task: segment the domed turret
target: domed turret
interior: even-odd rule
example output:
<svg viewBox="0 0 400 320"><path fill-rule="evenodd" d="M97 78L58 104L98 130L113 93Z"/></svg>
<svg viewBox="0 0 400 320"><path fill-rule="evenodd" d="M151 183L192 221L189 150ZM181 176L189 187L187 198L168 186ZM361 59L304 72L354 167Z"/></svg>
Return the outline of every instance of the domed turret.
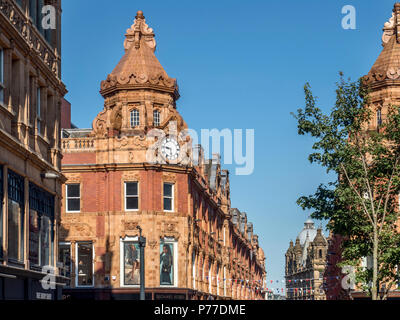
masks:
<svg viewBox="0 0 400 320"><path fill-rule="evenodd" d="M310 219L309 219L304 223L304 227L303 230L299 233L298 237L301 246L304 246L305 243L308 235L308 238L311 243L312 242L317 234L317 230L315 229L314 222Z"/></svg>

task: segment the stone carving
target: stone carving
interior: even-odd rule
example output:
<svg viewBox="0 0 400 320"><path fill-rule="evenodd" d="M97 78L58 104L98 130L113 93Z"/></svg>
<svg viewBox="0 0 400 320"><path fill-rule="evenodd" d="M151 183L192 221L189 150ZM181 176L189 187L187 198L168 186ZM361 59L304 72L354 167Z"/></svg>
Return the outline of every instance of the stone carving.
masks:
<svg viewBox="0 0 400 320"><path fill-rule="evenodd" d="M164 172L163 173L163 179L165 182L169 182L176 183L176 175L172 173Z"/></svg>
<svg viewBox="0 0 400 320"><path fill-rule="evenodd" d="M118 146L119 148L124 147L126 147L128 144L129 140L127 136L123 136L121 137L116 137L116 142L117 140Z"/></svg>
<svg viewBox="0 0 400 320"><path fill-rule="evenodd" d="M100 137L105 137L107 134L107 124L106 120L107 110L103 110L97 115L92 124L93 134L94 135Z"/></svg>
<svg viewBox="0 0 400 320"><path fill-rule="evenodd" d="M391 37L392 36L394 35L395 19L395 15L396 14L392 13L392 16L389 21L384 24L383 34L382 39L382 45L385 46L389 41Z"/></svg>
<svg viewBox="0 0 400 320"><path fill-rule="evenodd" d="M172 88L177 87L176 83L176 79L170 78L162 74L156 74L150 75L130 73L128 74L124 74L117 77L115 75L111 74L108 75L107 79L101 82L101 90L105 90L114 87L118 85L142 85L148 83L154 85L160 86L164 86L168 88Z"/></svg>
<svg viewBox="0 0 400 320"><path fill-rule="evenodd" d="M120 131L122 126L122 112L121 114L122 107L120 106L116 107L115 106L111 113L110 120L111 128L115 130Z"/></svg>
<svg viewBox="0 0 400 320"><path fill-rule="evenodd" d="M143 38L145 44L149 47L155 51L156 47L156 42L154 36L153 29L148 27L144 16L142 11L138 11L133 25L128 29L126 34L126 38L124 42L124 46L125 50L129 50L133 43L137 50L140 46L140 39Z"/></svg>
<svg viewBox="0 0 400 320"><path fill-rule="evenodd" d="M162 232L160 236L160 238L169 237L177 239L179 239L180 235L178 231L177 230L177 225L178 224L167 221L164 221L163 224Z"/></svg>
<svg viewBox="0 0 400 320"><path fill-rule="evenodd" d="M32 26L30 20L25 17L23 12L18 6L14 4L14 1L8 0L0 0L0 11L9 22L14 26L16 30L29 46L31 50L36 52L42 61L51 71L58 79L60 79L59 70L60 59L56 50L51 49L44 39L39 33L36 28Z"/></svg>
<svg viewBox="0 0 400 320"><path fill-rule="evenodd" d="M158 241L156 240L150 240L148 243L149 247L154 250L156 247L157 249Z"/></svg>
<svg viewBox="0 0 400 320"><path fill-rule="evenodd" d="M132 221L125 221L124 223L124 227L125 231L128 231L137 230L138 222Z"/></svg>
<svg viewBox="0 0 400 320"><path fill-rule="evenodd" d="M123 180L128 181L139 181L140 176L138 172L124 172L123 175Z"/></svg>
<svg viewBox="0 0 400 320"><path fill-rule="evenodd" d="M79 182L81 181L81 177L80 174L76 173L66 174L68 180L66 180L70 183L71 182Z"/></svg>
<svg viewBox="0 0 400 320"><path fill-rule="evenodd" d="M133 145L137 147L144 148L148 147L147 146L147 140L145 135L141 135L139 136L135 136L133 139Z"/></svg>

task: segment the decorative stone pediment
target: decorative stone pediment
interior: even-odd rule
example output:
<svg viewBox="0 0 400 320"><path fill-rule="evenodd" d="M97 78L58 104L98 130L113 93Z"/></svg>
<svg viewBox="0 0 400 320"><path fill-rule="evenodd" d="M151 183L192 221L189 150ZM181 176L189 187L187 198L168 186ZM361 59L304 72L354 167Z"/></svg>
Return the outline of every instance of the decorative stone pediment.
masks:
<svg viewBox="0 0 400 320"><path fill-rule="evenodd" d="M140 180L140 176L139 172L133 172L125 171L122 176L122 179L125 181L138 181Z"/></svg>
<svg viewBox="0 0 400 320"><path fill-rule="evenodd" d="M174 222L164 221L162 227L162 231L160 237L161 238L170 237L172 238L179 239L180 235L180 234L177 229L177 223Z"/></svg>
<svg viewBox="0 0 400 320"><path fill-rule="evenodd" d="M122 239L123 238L127 237L125 236L134 237L139 236L139 231L137 228L138 224L139 225L137 221L129 220L124 220L126 221L122 221L123 226L121 234Z"/></svg>

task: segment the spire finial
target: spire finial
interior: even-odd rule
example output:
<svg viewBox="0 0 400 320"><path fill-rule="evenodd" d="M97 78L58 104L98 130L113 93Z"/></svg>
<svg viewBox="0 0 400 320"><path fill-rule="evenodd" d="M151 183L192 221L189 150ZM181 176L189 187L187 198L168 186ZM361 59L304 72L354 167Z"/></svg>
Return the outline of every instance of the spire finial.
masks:
<svg viewBox="0 0 400 320"><path fill-rule="evenodd" d="M155 36L152 28L149 28L144 17L143 13L140 9L136 14L134 24L127 30L126 37L124 44L125 52L134 44L135 48L139 50L141 43L141 39L149 47L155 51L156 43L154 38Z"/></svg>
<svg viewBox="0 0 400 320"><path fill-rule="evenodd" d="M139 10L139 12L138 10L135 18L138 19L145 19L144 14L143 16L143 11Z"/></svg>

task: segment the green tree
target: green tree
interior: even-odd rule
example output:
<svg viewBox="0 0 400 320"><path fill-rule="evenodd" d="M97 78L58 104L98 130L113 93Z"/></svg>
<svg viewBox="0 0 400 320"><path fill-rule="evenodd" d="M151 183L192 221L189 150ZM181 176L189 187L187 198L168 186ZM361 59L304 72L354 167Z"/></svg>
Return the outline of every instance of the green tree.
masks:
<svg viewBox="0 0 400 320"><path fill-rule="evenodd" d="M320 165L326 169L328 173L335 173L337 179L325 184L321 184L313 195L300 197L296 202L305 210L311 210L313 219L328 220L328 229L343 237L341 266L347 265L354 266L356 274L356 283L369 293L373 300L386 299L389 291L398 280L397 267L400 263L399 204L400 179L399 175L400 165L400 122L399 107L389 106L385 117L380 125L372 125L373 113L368 101L368 89L361 80L354 82L344 79L341 72L336 91L336 102L329 114L325 114L317 106L317 100L313 95L309 84L304 85L305 107L293 115L298 120L298 135L309 135L314 138L313 151L309 156L309 161ZM372 256L372 268L361 267L361 259Z"/></svg>

